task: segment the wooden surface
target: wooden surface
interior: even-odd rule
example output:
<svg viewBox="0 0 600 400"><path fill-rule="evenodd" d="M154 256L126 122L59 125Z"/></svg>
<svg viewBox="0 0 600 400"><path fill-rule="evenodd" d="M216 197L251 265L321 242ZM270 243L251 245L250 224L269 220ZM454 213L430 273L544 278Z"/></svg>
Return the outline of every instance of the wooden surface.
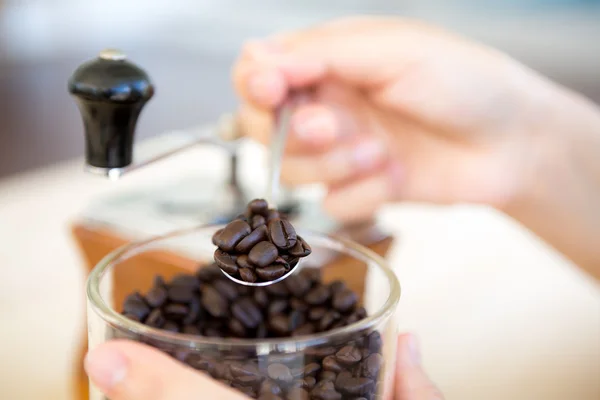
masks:
<svg viewBox="0 0 600 400"><path fill-rule="evenodd" d="M130 258L126 261L128 265L114 270L114 304L121 304L126 296L134 291L147 291L150 287L154 276L158 274L168 278L184 271L193 271L197 268L196 261L184 258L173 253L161 252L150 252ZM124 239L119 237L108 231L91 229L81 225L75 225L72 230L74 237L84 256L88 273L107 253L127 243ZM367 267L359 261L345 257L339 257L330 263L324 270L324 280L329 281L336 279L343 279L349 287L359 293L363 292L365 272ZM88 379L83 370L83 358L87 350L87 337L84 326L82 326L81 344L76 370L77 374L75 384L76 398L80 400L88 399ZM393 240L389 237L370 247L380 255L385 255ZM353 274L348 274L349 269Z"/></svg>

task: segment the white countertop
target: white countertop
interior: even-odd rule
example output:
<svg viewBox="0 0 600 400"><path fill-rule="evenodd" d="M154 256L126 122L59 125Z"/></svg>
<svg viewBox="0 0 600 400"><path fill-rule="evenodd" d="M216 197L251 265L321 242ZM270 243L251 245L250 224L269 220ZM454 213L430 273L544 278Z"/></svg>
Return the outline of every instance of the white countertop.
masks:
<svg viewBox="0 0 600 400"><path fill-rule="evenodd" d="M598 285L580 274L566 262L514 224L489 210L468 207L440 208L404 205L386 208L381 214L381 222L401 238L391 252L391 260L401 279L402 289L400 328L413 330L421 337L426 365L449 399L524 400L543 399L596 400L600 398L600 293ZM198 155L198 150L126 178L120 182L110 182L83 174L80 159L0 181L0 267L4 271L0 286L0 398L8 400L56 399L67 400L71 398L72 359L83 323L83 267L68 226L96 196L131 185L172 179L178 168L215 168L210 154Z"/></svg>

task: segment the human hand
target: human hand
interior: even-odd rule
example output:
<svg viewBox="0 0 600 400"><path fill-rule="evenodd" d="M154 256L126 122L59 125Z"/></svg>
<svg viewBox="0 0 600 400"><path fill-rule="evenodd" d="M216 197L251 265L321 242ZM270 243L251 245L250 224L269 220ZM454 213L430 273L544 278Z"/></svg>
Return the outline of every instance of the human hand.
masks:
<svg viewBox="0 0 600 400"><path fill-rule="evenodd" d="M112 400L195 400L199 399L222 400L246 400L248 397L178 362L160 351L139 343L121 340L115 340L103 344L90 352L86 358L85 366L88 374L96 386ZM444 398L428 378L421 366L421 359L415 338L408 334L399 336L394 396L394 400L441 400Z"/></svg>
<svg viewBox="0 0 600 400"><path fill-rule="evenodd" d="M282 168L282 180L289 184L325 183L329 189L324 206L335 216L344 220L358 220L370 216L384 201L409 200L439 203L469 202L489 204L502 209L534 182L547 146L544 135L536 124L544 117L538 107L551 89L543 79L502 54L426 25L394 18L352 18L332 22L309 29L277 36L264 42L254 42L246 46L234 69L234 84L243 101L240 113L242 127L247 135L264 143L269 143L274 112L292 90L311 89L313 93L308 101L298 107L292 119L292 130Z"/></svg>

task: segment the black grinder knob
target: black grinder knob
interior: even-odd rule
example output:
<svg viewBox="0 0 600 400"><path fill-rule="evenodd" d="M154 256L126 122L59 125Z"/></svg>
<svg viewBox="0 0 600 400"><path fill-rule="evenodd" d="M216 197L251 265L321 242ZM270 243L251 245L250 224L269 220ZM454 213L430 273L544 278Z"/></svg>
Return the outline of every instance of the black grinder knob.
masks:
<svg viewBox="0 0 600 400"><path fill-rule="evenodd" d="M125 54L116 50L103 50L96 59L84 63L73 73L68 84L69 92L75 97L84 122L86 150L86 161L89 166L103 169L124 168L132 163L134 136L137 120L145 104L154 95L154 88L146 72L134 64L126 60Z"/></svg>

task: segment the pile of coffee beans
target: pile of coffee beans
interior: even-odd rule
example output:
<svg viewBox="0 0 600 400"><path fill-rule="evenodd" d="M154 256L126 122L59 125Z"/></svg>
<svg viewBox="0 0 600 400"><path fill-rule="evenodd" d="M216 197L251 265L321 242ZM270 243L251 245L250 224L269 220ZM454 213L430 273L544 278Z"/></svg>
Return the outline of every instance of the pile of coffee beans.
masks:
<svg viewBox="0 0 600 400"><path fill-rule="evenodd" d="M163 330L210 337L259 339L264 338L284 338L323 332L348 325L366 317L367 313L358 303L358 296L341 281L323 283L319 269L305 268L281 282L265 287L249 287L233 283L224 276L216 263L199 269L195 275L185 274L175 276L169 283L157 276L152 288L146 294L134 293L127 297L123 306L123 313L126 317ZM352 333L342 340L303 349L296 352L257 354L255 350L231 350L205 349L201 351L163 349L190 366L256 399L267 400L375 400L380 382L380 370L383 364L381 335L376 331L366 331L361 333Z"/></svg>
<svg viewBox="0 0 600 400"><path fill-rule="evenodd" d="M246 212L238 217L214 234L212 241L217 247L214 256L215 263L225 272L234 277L250 283L259 282L267 282L279 279L287 273L297 264L300 258L308 256L311 252L310 246L296 232L294 228L287 218L276 210L268 208L267 202L262 199L255 199L248 204Z"/></svg>

